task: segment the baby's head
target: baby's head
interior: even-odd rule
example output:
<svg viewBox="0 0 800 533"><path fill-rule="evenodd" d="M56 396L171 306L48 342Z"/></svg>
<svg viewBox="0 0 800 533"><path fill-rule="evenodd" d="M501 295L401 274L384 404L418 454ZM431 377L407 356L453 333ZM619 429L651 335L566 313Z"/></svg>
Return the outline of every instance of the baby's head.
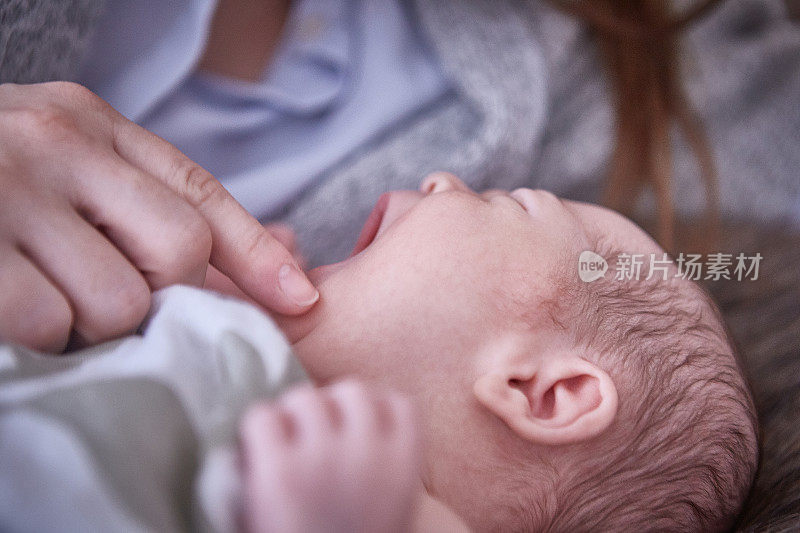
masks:
<svg viewBox="0 0 800 533"><path fill-rule="evenodd" d="M640 229L621 216L600 207L561 200L546 192L527 190L476 194L451 175L440 173L425 179L420 192L402 191L381 197L349 259L310 272L322 298L310 315L284 324L306 369L321 383L354 374L406 392L417 402L427 445L422 478L428 492L446 502L476 530L714 530L729 527L746 495L756 468L757 448L754 409L729 340L713 305L699 288L669 272L668 281L657 275L650 280L615 281L613 275L587 284L578 277L578 255L592 249L611 259L619 252L662 255L663 251Z"/></svg>

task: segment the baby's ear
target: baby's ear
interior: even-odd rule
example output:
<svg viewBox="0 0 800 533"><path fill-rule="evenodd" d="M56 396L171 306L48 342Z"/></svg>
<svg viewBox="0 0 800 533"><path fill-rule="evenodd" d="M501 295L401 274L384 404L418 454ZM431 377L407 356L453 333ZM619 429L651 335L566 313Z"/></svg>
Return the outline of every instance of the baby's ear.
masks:
<svg viewBox="0 0 800 533"><path fill-rule="evenodd" d="M554 354L533 363L517 364L508 361L498 365L476 379L474 386L474 393L479 402L521 437L535 443L547 445L571 444L592 438L606 430L616 416L618 399L616 387L608 374L595 364L571 354Z"/></svg>

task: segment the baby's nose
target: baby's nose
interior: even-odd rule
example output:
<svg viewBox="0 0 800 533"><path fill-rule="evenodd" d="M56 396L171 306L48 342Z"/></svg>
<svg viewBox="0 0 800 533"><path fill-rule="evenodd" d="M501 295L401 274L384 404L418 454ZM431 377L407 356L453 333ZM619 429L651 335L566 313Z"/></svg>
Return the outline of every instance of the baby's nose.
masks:
<svg viewBox="0 0 800 533"><path fill-rule="evenodd" d="M456 176L452 173L439 171L428 175L423 181L420 187L420 191L426 194L455 190L467 192L472 190Z"/></svg>

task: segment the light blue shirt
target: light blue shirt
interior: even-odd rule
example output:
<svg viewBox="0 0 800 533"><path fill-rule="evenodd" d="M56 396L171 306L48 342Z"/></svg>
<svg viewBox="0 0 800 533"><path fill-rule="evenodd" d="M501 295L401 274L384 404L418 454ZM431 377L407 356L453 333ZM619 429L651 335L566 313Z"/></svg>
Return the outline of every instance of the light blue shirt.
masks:
<svg viewBox="0 0 800 533"><path fill-rule="evenodd" d="M217 0L110 0L79 80L130 119L171 142L186 155L212 172L251 213L263 219L277 214L299 194L347 158L393 129L400 128L418 113L453 96L450 85L421 36L411 6L402 0L294 0L281 43L262 79L257 82L234 80L198 71L195 67L203 51Z"/></svg>

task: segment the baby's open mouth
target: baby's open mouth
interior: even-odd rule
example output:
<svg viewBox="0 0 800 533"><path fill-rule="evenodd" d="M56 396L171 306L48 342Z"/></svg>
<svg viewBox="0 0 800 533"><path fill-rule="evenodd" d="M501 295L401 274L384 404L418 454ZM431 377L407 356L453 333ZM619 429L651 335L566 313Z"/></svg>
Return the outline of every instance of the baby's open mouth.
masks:
<svg viewBox="0 0 800 533"><path fill-rule="evenodd" d="M418 204L425 195L417 191L405 190L399 190L382 194L367 219L354 248L349 258L361 253L384 234Z"/></svg>
<svg viewBox="0 0 800 533"><path fill-rule="evenodd" d="M350 255L344 260L336 263L315 268L309 274L315 282L341 268L351 260L368 248L392 226L407 213L425 196L415 191L395 191L381 195L367 219L362 229L355 245Z"/></svg>
<svg viewBox="0 0 800 533"><path fill-rule="evenodd" d="M381 195L367 219L362 229L355 245L349 257L352 257L360 253L372 243L378 235L381 229L391 198L392 193L385 193Z"/></svg>

